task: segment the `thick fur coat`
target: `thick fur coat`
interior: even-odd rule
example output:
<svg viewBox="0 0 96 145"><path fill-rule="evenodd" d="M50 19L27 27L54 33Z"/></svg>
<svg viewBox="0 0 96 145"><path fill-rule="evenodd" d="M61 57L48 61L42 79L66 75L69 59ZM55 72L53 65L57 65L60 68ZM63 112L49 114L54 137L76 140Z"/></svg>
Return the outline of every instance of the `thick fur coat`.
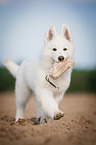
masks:
<svg viewBox="0 0 96 145"><path fill-rule="evenodd" d="M59 119L64 116L64 114L58 107L58 106L70 84L72 68L70 68L65 72L59 78L55 80L51 78L50 77L50 81L57 85L59 87L59 91L51 85L51 84L47 82L45 78L54 63L54 62L58 62L58 64L60 60L58 58L62 55L63 59L67 58L71 58L73 61L73 45L72 38L70 30L67 25L63 24L60 35L57 35L54 25L51 25L48 29L46 33L44 48L43 49L40 57L36 58L27 59L19 66L13 62L6 58L3 60L4 64L16 79L16 85L15 89L16 97L16 120L17 122L19 118L24 118L25 108L27 104L27 103L32 95L32 91L35 95L36 99L36 105L37 121L40 123L45 123L50 121L50 119Z"/></svg>

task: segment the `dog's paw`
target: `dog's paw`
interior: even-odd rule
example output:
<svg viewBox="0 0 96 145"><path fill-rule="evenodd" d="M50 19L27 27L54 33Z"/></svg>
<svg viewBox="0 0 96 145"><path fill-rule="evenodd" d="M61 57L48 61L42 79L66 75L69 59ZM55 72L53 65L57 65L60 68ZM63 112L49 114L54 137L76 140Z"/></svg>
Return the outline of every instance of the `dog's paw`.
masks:
<svg viewBox="0 0 96 145"><path fill-rule="evenodd" d="M59 111L55 113L54 118L54 120L58 120L62 117L64 116L64 112L59 110Z"/></svg>
<svg viewBox="0 0 96 145"><path fill-rule="evenodd" d="M40 117L37 119L37 121L40 125L41 124L47 123L50 122L51 119L44 116Z"/></svg>

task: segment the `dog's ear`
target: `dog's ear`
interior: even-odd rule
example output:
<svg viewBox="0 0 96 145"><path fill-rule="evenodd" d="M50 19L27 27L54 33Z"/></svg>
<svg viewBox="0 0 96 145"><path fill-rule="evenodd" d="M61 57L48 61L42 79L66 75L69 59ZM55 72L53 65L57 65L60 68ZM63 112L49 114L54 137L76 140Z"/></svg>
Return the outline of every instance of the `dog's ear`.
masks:
<svg viewBox="0 0 96 145"><path fill-rule="evenodd" d="M47 42L51 40L57 35L55 27L53 24L51 24L48 29L46 33L45 42Z"/></svg>
<svg viewBox="0 0 96 145"><path fill-rule="evenodd" d="M71 42L72 42L72 39L71 32L67 25L65 24L64 23L61 29L61 36L64 37Z"/></svg>

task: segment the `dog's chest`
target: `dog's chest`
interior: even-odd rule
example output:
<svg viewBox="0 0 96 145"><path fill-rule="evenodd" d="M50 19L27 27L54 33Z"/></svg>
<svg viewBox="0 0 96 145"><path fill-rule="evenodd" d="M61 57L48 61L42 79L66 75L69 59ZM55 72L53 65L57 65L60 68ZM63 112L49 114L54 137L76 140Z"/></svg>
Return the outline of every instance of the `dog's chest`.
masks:
<svg viewBox="0 0 96 145"><path fill-rule="evenodd" d="M71 79L71 70L67 70L66 73L63 74L63 75L58 78L58 79L55 80L53 79L51 77L49 78L50 82L48 82L46 81L47 86L50 87L50 88L53 92L62 92L62 91L66 91L68 88L70 84L70 79ZM54 85L60 89L55 88ZM51 85L54 84L54 85ZM53 83L51 84L51 83ZM50 83L51 82L51 83Z"/></svg>

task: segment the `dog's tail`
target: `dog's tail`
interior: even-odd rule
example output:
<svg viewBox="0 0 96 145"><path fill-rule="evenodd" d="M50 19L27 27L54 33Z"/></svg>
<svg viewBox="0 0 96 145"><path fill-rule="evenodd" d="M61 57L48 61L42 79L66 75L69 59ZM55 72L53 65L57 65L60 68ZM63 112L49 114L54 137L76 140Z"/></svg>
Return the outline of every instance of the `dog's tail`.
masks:
<svg viewBox="0 0 96 145"><path fill-rule="evenodd" d="M6 58L3 58L3 63L5 66L16 79L16 77L17 71L19 67L20 66L10 60Z"/></svg>

